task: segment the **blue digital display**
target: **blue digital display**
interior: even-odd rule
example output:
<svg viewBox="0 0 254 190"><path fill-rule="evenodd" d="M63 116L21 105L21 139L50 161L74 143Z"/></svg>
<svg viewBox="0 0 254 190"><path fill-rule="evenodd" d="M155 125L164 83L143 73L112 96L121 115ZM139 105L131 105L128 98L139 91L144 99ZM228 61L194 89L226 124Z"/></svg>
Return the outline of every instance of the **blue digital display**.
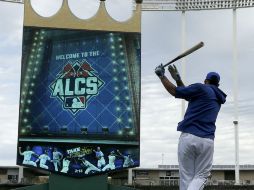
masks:
<svg viewBox="0 0 254 190"><path fill-rule="evenodd" d="M104 147L107 154L110 154L110 149L118 150L117 145L126 147L121 147L121 151L133 152L133 155L136 159L130 167L139 166L139 139L140 117L140 68L141 60L140 33L128 33L97 31L71 30L40 28L30 27L24 27L22 65L20 105L19 130L19 144L21 151L18 152L18 164L29 165L23 163L24 155L22 151L26 151L27 147L33 148L35 157L39 158L41 154L48 159L46 155L39 150L47 151L48 157L53 147L64 150L64 158L71 157L66 151L72 148L71 144L76 143L80 143L76 146L86 147L91 146ZM86 155L86 161L95 164L95 159ZM89 175L87 171L85 175L78 174L73 171L70 175L76 176ZM48 170L53 171L53 165L41 168ZM41 144L42 142L51 144L52 148L45 148L49 145ZM32 162L32 166L39 167L35 159L36 166ZM116 168L121 168L121 164L117 164ZM103 172L102 167L99 171ZM61 146L65 143L65 147Z"/></svg>
<svg viewBox="0 0 254 190"><path fill-rule="evenodd" d="M37 144L29 143L24 143L20 143L21 146L18 151L18 163L25 166L30 167L35 167L39 169L43 169L51 171L56 173L78 177L83 177L87 175L92 175L112 171L124 169L137 166L139 165L139 152L138 148L122 146L114 145L116 146L94 145L76 145L62 144L57 146L53 146L50 144L41 143Z"/></svg>

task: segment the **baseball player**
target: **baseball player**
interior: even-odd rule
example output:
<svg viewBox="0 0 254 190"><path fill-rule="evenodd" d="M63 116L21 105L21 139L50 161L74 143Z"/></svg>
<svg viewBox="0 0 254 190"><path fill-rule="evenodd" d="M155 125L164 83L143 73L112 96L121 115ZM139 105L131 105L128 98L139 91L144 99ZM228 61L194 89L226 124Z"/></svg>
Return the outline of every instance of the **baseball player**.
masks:
<svg viewBox="0 0 254 190"><path fill-rule="evenodd" d="M61 172L63 173L67 173L69 170L69 166L71 161L69 159L71 158L67 156L67 157L63 159L62 165L62 169Z"/></svg>
<svg viewBox="0 0 254 190"><path fill-rule="evenodd" d="M109 156L108 157L109 162L108 163L102 170L103 171L109 170L107 169L114 170L115 168L115 162L114 164L116 157L114 151L111 151Z"/></svg>
<svg viewBox="0 0 254 190"><path fill-rule="evenodd" d="M106 163L105 162L104 155L100 148L101 147L97 147L97 148L96 152L95 150L93 150L95 153L95 155L98 161L97 162L97 166L100 170L103 166L105 166Z"/></svg>
<svg viewBox="0 0 254 190"><path fill-rule="evenodd" d="M84 158L80 158L80 159L85 167L86 167L85 174L89 174L89 172L94 171L100 172L102 170L99 169Z"/></svg>
<svg viewBox="0 0 254 190"><path fill-rule="evenodd" d="M37 154L30 149L30 146L27 146L26 149L27 150L22 153L21 151L21 147L19 147L19 154L23 156L24 156L23 162L21 162L25 165L30 165L36 167L37 167L36 163L35 162L31 160L32 156L33 155L37 157L39 157Z"/></svg>
<svg viewBox="0 0 254 190"><path fill-rule="evenodd" d="M123 155L119 150L117 150L118 154L125 159L124 160L123 166L124 168L129 167L134 165L134 163L133 159L132 159L130 154L127 154L127 156Z"/></svg>
<svg viewBox="0 0 254 190"><path fill-rule="evenodd" d="M40 161L39 166L44 169L48 169L48 166L46 165L47 161L51 161L50 157L48 156L48 152L46 149L43 154L41 154L37 160L34 162L38 163L36 162Z"/></svg>
<svg viewBox="0 0 254 190"><path fill-rule="evenodd" d="M55 171L58 171L58 167L60 167L60 162L63 158L63 154L57 150L56 146L53 151L53 158L52 163L53 161Z"/></svg>
<svg viewBox="0 0 254 190"><path fill-rule="evenodd" d="M168 69L173 79L176 81L177 87L164 75L165 73L164 67L161 65L155 69L155 72L160 79L166 90L174 97L184 99L189 102L184 118L178 125L177 130L181 132L178 147L178 156L180 180L180 190L202 190L209 176L212 165L214 149L215 124L221 105L225 103L226 99L226 94L218 88L219 86L220 77L218 73L214 72L209 72L204 80L204 84L196 83L189 86L184 85L177 69L174 65L170 65Z"/></svg>

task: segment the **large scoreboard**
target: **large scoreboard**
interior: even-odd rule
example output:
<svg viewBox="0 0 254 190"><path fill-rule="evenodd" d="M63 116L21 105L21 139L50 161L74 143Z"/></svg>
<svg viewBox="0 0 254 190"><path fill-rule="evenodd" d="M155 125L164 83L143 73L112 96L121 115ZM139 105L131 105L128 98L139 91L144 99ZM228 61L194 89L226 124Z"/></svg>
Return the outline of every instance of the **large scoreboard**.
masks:
<svg viewBox="0 0 254 190"><path fill-rule="evenodd" d="M139 144L140 140L140 81L141 59L141 36L139 32L117 32L109 31L68 29L32 26L24 26L23 33L22 66L21 77L19 131L17 157L17 164L47 170L51 172L77 177L81 177L139 166L140 160Z"/></svg>

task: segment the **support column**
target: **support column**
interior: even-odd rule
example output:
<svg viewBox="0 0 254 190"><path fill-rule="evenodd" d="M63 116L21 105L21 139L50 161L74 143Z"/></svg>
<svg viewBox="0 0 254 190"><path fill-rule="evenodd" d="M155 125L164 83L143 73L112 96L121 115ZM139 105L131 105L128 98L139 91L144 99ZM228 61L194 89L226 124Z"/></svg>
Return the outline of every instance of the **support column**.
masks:
<svg viewBox="0 0 254 190"><path fill-rule="evenodd" d="M133 174L132 169L128 169L128 185L131 186L133 185L133 178L132 174L132 172Z"/></svg>
<svg viewBox="0 0 254 190"><path fill-rule="evenodd" d="M186 16L185 11L182 11L181 28L181 34L182 43L181 45L182 51L183 53L186 49ZM184 83L186 82L186 60L187 59L183 58L182 59L181 69L182 68L181 76ZM184 117L185 111L185 100L182 100L182 104L181 113L182 118Z"/></svg>
<svg viewBox="0 0 254 190"><path fill-rule="evenodd" d="M240 184L239 169L239 139L238 120L238 60L237 41L237 14L236 9L237 8L233 9L233 80L234 85L233 89L234 111L234 122L233 120L235 135L235 185L239 185Z"/></svg>
<svg viewBox="0 0 254 190"><path fill-rule="evenodd" d="M24 178L23 173L23 168L24 170L23 166L19 166L18 180L18 183L21 183L23 176Z"/></svg>

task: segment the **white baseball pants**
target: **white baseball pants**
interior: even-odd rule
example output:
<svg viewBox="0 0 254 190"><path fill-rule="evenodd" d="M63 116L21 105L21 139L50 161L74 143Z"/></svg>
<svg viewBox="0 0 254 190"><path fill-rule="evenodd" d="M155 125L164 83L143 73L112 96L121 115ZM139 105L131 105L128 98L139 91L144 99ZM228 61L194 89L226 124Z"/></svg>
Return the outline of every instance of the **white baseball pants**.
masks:
<svg viewBox="0 0 254 190"><path fill-rule="evenodd" d="M178 150L179 173L180 177L180 190L201 190L203 189L208 177L210 176L210 172L212 168L213 155L214 149L214 141L211 139L198 137L188 133L182 133L179 139Z"/></svg>

